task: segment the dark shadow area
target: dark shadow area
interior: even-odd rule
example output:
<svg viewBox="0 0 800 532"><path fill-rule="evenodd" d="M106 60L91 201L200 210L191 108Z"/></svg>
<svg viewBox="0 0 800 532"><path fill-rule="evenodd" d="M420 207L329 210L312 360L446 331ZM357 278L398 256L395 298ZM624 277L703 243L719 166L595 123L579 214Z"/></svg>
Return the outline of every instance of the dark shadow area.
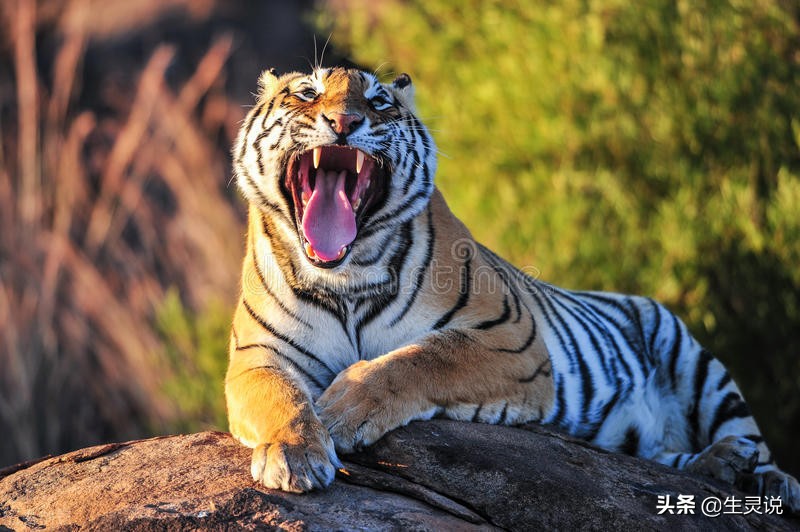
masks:
<svg viewBox="0 0 800 532"><path fill-rule="evenodd" d="M699 273L709 281L708 295L705 302L716 320L715 326L698 332L699 339L725 364L743 391L757 421L780 466L796 476L800 471L800 456L797 452L797 439L800 435L800 385L796 377L800 374L800 357L797 350L800 345L800 288L790 275L797 265L787 264L767 251L757 254L749 250L744 250L735 242L715 242L703 255L706 259L699 265ZM743 353L747 356L731 356L730 353Z"/></svg>

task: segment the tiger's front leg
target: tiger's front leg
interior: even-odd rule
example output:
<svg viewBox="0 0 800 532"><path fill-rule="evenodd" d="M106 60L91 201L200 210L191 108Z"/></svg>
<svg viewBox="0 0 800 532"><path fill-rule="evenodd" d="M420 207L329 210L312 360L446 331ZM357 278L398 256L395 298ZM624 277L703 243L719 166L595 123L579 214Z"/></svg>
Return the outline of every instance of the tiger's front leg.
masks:
<svg viewBox="0 0 800 532"><path fill-rule="evenodd" d="M504 402L502 422L511 423L540 419L553 403L553 385L549 358L540 350L511 354L488 347L493 344L484 331L468 330L449 330L430 334L420 342L403 347L370 361L359 361L341 372L317 401L320 418L331 435L338 451L348 453L373 443L389 431L416 419L427 419L437 412L467 406L479 410L483 404Z"/></svg>
<svg viewBox="0 0 800 532"><path fill-rule="evenodd" d="M259 345L242 348L233 347L225 385L230 431L243 444L252 448L251 473L254 480L270 488L293 492L304 492L328 486L333 480L336 468L340 465L330 436L313 410L312 403L299 384L271 361L267 351Z"/></svg>

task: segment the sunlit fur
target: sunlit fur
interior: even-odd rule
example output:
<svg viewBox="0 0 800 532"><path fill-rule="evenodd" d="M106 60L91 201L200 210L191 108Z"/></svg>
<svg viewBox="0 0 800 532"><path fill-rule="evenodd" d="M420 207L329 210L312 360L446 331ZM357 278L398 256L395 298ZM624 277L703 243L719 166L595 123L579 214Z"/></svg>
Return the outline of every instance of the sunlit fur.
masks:
<svg viewBox="0 0 800 532"><path fill-rule="evenodd" d="M238 184L249 203L249 222L240 301L234 317L226 391L231 432L253 451L252 474L266 486L299 492L326 486L332 481L337 460L334 449L344 453L372 443L388 431L414 420L439 415L459 420L509 424L537 421L553 424L598 445L732 481L765 494L781 495L794 509L800 505L800 488L794 479L778 470L738 390L723 366L703 349L674 315L650 299L616 294L565 291L527 276L473 240L467 228L453 216L434 184L436 147L414 112L412 86L407 75L381 85L373 75L355 70L318 69L309 75L263 73L257 103L245 120L233 153ZM352 250L340 265L329 269L316 267L305 258L292 208L281 188L288 161L304 151L338 141L323 115L337 112L362 114L365 122L347 137L347 143L385 163L391 178L383 204L360 222ZM376 97L391 106L375 106Z"/></svg>

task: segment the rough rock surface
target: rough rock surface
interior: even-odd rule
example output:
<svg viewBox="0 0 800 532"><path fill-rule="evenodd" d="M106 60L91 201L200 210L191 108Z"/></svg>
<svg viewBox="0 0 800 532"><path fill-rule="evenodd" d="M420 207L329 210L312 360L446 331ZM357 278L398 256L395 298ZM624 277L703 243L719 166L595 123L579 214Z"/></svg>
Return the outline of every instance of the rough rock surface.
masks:
<svg viewBox="0 0 800 532"><path fill-rule="evenodd" d="M258 487L249 477L249 452L225 433L209 432L98 446L0 471L0 531L41 529L88 530L281 529L296 530L375 529L430 530L510 529L680 530L799 530L800 521L793 517L769 515L722 515L714 519L700 515L699 500L713 496L722 500L733 493L726 488L647 461L597 450L585 443L538 426L521 429L438 420L414 424L395 431L364 452L346 457L345 466L330 489L303 495L287 494ZM697 502L696 515L656 515L657 495L694 495Z"/></svg>

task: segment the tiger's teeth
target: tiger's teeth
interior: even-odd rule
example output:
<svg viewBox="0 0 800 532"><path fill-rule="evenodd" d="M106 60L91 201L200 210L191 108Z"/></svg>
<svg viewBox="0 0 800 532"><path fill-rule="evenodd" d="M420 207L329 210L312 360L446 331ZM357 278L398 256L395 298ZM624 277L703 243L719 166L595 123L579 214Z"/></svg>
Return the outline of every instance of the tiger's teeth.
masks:
<svg viewBox="0 0 800 532"><path fill-rule="evenodd" d="M313 149L313 165L316 170L319 166L321 155L321 147L317 147Z"/></svg>
<svg viewBox="0 0 800 532"><path fill-rule="evenodd" d="M310 198L310 194L306 191L304 190L302 193L302 202L303 206L306 206Z"/></svg>
<svg viewBox="0 0 800 532"><path fill-rule="evenodd" d="M340 250L335 260L339 260L343 258L346 252L346 246L343 246Z"/></svg>
<svg viewBox="0 0 800 532"><path fill-rule="evenodd" d="M361 199L359 196L352 205L352 208L355 212L361 205Z"/></svg>
<svg viewBox="0 0 800 532"><path fill-rule="evenodd" d="M360 173L365 159L365 155L362 151L358 150L357 149L356 166L356 174Z"/></svg>
<svg viewBox="0 0 800 532"><path fill-rule="evenodd" d="M313 249L310 243L306 242L305 245L305 251L308 257L312 259L316 259L316 254Z"/></svg>

